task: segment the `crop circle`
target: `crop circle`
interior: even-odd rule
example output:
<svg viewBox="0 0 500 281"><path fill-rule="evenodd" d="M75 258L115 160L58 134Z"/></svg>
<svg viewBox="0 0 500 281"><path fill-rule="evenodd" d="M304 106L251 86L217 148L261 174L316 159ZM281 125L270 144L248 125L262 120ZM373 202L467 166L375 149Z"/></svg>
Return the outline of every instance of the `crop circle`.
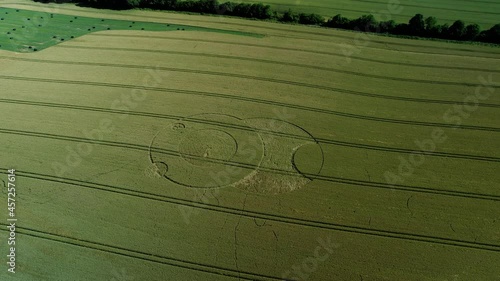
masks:
<svg viewBox="0 0 500 281"><path fill-rule="evenodd" d="M168 123L152 140L150 150L150 159L153 164L167 166L166 170L161 167L157 169L165 172L163 178L180 185L193 188L217 188L232 185L243 180L258 168L263 157L264 149L262 141L259 135L253 128L246 125L244 121L234 116L221 114L201 114Z"/></svg>

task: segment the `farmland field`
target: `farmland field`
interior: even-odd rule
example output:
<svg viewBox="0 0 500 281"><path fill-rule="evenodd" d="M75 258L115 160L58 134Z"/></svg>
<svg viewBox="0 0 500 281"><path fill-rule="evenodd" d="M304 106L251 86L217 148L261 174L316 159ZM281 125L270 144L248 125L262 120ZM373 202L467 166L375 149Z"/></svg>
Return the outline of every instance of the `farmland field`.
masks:
<svg viewBox="0 0 500 281"><path fill-rule="evenodd" d="M267 280L459 281L463 280L500 281L500 117L500 47L390 38L329 29L227 18L135 10L127 11L96 10L68 4L39 4L26 0L0 1L0 7L34 18L53 13L55 18L80 17L123 23L140 22L163 27L156 30L133 28L86 30L71 40L41 41L49 32L34 27L27 40L0 51L0 234L0 280L210 281ZM9 215L14 210L16 220L16 274L8 272L10 224ZM16 183L16 210L7 209L9 183ZM72 35L73 25L48 21L48 25ZM12 29L8 21L0 21L0 31ZM441 0L442 6L460 7ZM29 52L38 41L40 50Z"/></svg>
<svg viewBox="0 0 500 281"><path fill-rule="evenodd" d="M252 34L235 31L230 31L197 27L180 25L163 24L137 21L113 20L108 20L100 18L82 17L55 14L47 12L36 13L35 17L33 11L16 9L0 8L1 22L3 22L0 32L3 36L3 44L0 44L0 49L19 52L36 52L65 41L69 40L94 32L106 30L136 30L159 31L196 31L219 32L247 36L257 36L256 34ZM60 26L66 26L62 30Z"/></svg>
<svg viewBox="0 0 500 281"><path fill-rule="evenodd" d="M349 18L357 18L362 15L371 14L379 16L381 20L393 19L397 22L406 22L417 13L423 14L425 16L433 16L437 18L440 23L452 23L457 20L462 20L468 23L477 23L484 29L488 29L498 23L498 19L500 15L500 2L496 1L444 0L435 1L431 0L410 1L388 0L298 0L293 1L285 0L270 0L265 3L280 11L285 11L291 9L295 11L310 13L316 13L327 17L331 17L337 14L341 14ZM246 0L241 0L237 2L250 3L258 3L262 1Z"/></svg>

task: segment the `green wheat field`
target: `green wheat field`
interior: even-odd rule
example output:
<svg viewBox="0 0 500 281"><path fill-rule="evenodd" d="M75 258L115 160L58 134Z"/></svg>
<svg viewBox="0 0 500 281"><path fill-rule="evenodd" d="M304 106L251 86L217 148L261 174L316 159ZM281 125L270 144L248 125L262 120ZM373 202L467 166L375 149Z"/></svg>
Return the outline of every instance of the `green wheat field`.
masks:
<svg viewBox="0 0 500 281"><path fill-rule="evenodd" d="M0 1L0 252L0 280L96 281L237 281L241 280L382 281L500 281L500 47L404 39L337 30L232 18L140 10L118 11L92 9L69 4L43 4L25 0ZM461 19L489 27L498 22L499 2L429 1L400 2L406 8L395 19L404 23L417 11L444 22ZM332 16L339 13L349 17L387 8L384 1L275 1L268 4ZM15 169L16 274L9 272L9 217L9 169Z"/></svg>

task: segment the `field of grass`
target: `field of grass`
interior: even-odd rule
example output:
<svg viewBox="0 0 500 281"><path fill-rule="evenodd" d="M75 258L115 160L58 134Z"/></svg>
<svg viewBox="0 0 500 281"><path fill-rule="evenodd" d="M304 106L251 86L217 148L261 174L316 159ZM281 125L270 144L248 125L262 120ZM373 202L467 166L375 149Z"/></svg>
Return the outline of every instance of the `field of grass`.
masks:
<svg viewBox="0 0 500 281"><path fill-rule="evenodd" d="M289 9L300 12L315 13L328 17L340 14L349 18L356 18L366 14L380 15L382 20L388 20L388 15L397 22L405 23L417 13L423 14L425 16L433 16L437 18L440 23L452 23L457 20L462 20L468 23L477 23L484 29L489 29L494 25L499 23L500 9L500 2L496 1L446 0L441 0L437 1L429 0L418 1L404 0L399 1L393 0L337 0L333 1L329 0L297 0L293 1L285 0L270 0L265 2L280 11L285 11ZM245 0L239 0L239 2L250 3L258 3L263 1Z"/></svg>
<svg viewBox="0 0 500 281"><path fill-rule="evenodd" d="M498 148L500 141L500 48L410 40L370 35L360 44L359 33L247 20L134 10L114 11L88 9L67 4L44 5L25 0L0 1L1 9L19 9L35 18L40 12L53 14L56 19L64 16L157 24L229 31L225 32L168 32L145 30L104 30L86 33L36 52L15 52L0 49L0 218L1 280L91 280L206 281L267 280L459 281L464 280L498 281L500 277L500 152ZM7 273L8 238L7 203L8 168L17 173L16 185L16 274ZM399 177L394 184L387 175ZM8 27L0 21L0 31Z"/></svg>
<svg viewBox="0 0 500 281"><path fill-rule="evenodd" d="M109 30L135 30L158 31L200 31L219 32L231 34L251 36L259 36L256 34L249 34L241 32L229 31L182 25L161 24L148 22L117 20L111 20L99 18L84 17L56 14L46 12L42 12L34 14L33 11L18 9L0 8L0 33L3 37L0 45L0 49L18 52L35 52L52 46L65 41L69 40L94 32Z"/></svg>

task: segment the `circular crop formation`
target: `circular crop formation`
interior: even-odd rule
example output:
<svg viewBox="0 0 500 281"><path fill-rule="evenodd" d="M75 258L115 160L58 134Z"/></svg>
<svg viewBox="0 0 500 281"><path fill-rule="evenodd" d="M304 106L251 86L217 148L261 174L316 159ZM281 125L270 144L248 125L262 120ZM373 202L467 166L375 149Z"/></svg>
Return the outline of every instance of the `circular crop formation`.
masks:
<svg viewBox="0 0 500 281"><path fill-rule="evenodd" d="M235 184L235 187L248 191L262 193L277 194L290 192L302 188L312 181L311 177L320 173L323 167L324 159L323 151L320 145L311 134L299 126L283 120L267 118L254 118L245 120L246 123L257 130L265 146L265 150L261 166L253 172L252 176L247 178Z"/></svg>
<svg viewBox="0 0 500 281"><path fill-rule="evenodd" d="M320 145L308 132L296 125L278 119L260 118L242 120L234 116L219 114L200 114L169 123L164 130L160 131L151 142L150 153L150 158L155 168L156 175L164 178L173 183L192 188L215 188L231 186L248 191L263 193L281 193L293 191L301 188L311 181L310 176L318 174L321 170L323 165L323 152Z"/></svg>
<svg viewBox="0 0 500 281"><path fill-rule="evenodd" d="M241 120L233 116L218 114L200 114L202 115L191 116L179 121L173 122L155 136L151 144L150 155L151 161L157 166L157 170L161 172L163 177L175 183L189 187L208 188L227 186L239 181L260 165L264 149L263 144L258 134Z"/></svg>
<svg viewBox="0 0 500 281"><path fill-rule="evenodd" d="M179 150L181 157L183 157L185 161L190 163L193 165L202 167L207 166L212 166L217 163L204 160L208 159L215 159L223 161L230 161L235 156L238 151L238 144L235 138L230 134L222 130L212 129L202 129L200 130L189 130L182 139L179 146Z"/></svg>

